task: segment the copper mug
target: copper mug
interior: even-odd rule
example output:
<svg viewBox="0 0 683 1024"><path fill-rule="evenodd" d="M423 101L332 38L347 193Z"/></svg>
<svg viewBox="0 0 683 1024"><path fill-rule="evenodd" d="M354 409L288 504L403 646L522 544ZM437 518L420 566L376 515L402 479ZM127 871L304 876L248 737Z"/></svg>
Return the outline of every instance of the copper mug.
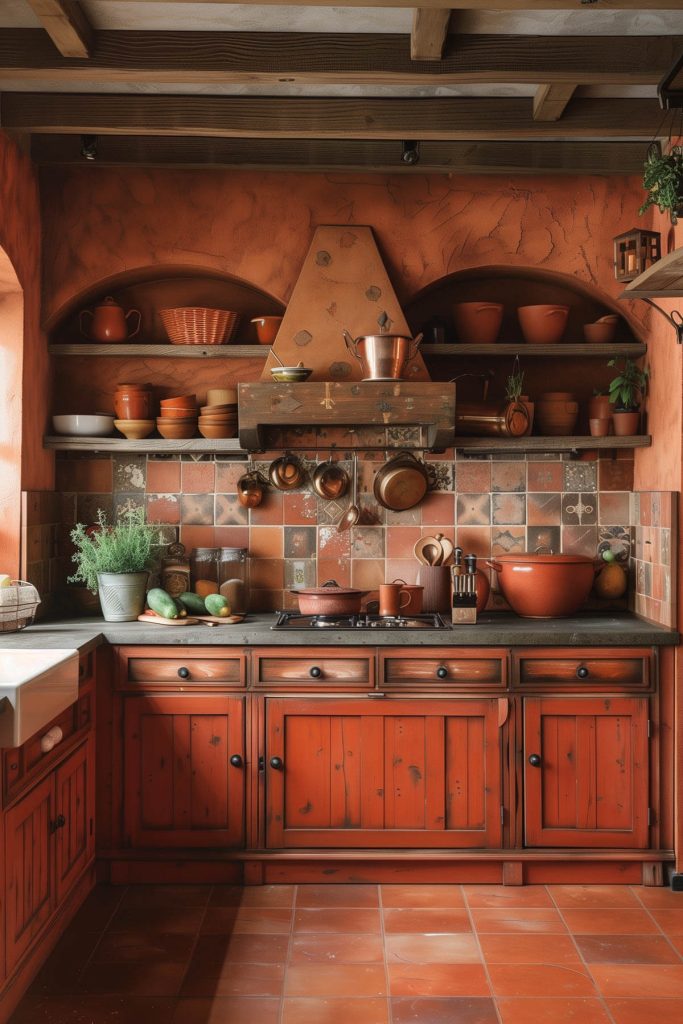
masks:
<svg viewBox="0 0 683 1024"><path fill-rule="evenodd" d="M387 616L396 617L406 608L410 601L410 596L401 583L391 583L379 585L379 612L380 616Z"/></svg>
<svg viewBox="0 0 683 1024"><path fill-rule="evenodd" d="M420 585L412 585L406 584L403 580L399 579L392 582L402 585L402 591L409 595L409 601L403 607L403 613L408 616L421 614L423 609L423 599L424 587Z"/></svg>

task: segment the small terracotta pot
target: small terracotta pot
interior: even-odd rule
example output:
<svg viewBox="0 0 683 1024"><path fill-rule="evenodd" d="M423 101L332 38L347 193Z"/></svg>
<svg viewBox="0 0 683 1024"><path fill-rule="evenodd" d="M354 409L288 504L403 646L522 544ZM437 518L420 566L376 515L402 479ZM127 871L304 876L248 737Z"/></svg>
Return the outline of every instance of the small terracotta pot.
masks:
<svg viewBox="0 0 683 1024"><path fill-rule="evenodd" d="M543 304L518 307L517 313L525 342L529 344L548 344L560 342L565 331L569 310L568 306L553 304Z"/></svg>
<svg viewBox="0 0 683 1024"><path fill-rule="evenodd" d="M612 420L614 427L614 432L615 436L632 436L639 434L640 424L640 411L629 412L619 411L614 411L612 415Z"/></svg>
<svg viewBox="0 0 683 1024"><path fill-rule="evenodd" d="M608 395L595 395L588 401L588 415L589 419L610 419L612 414L612 408Z"/></svg>
<svg viewBox="0 0 683 1024"><path fill-rule="evenodd" d="M560 392L543 393L536 404L536 415L540 433L547 436L567 436L573 434L578 416L579 407L574 395L570 393Z"/></svg>
<svg viewBox="0 0 683 1024"><path fill-rule="evenodd" d="M502 321L504 308L501 303L485 302L457 302L453 307L453 316L459 339L462 343L492 344L497 341Z"/></svg>
<svg viewBox="0 0 683 1024"><path fill-rule="evenodd" d="M113 405L116 416L119 420L144 420L153 417L153 397L151 391L146 389L134 390L117 390L114 395Z"/></svg>
<svg viewBox="0 0 683 1024"><path fill-rule="evenodd" d="M251 323L255 325L259 344L272 345L274 342L283 319L281 316L262 316L264 317L252 318Z"/></svg>
<svg viewBox="0 0 683 1024"><path fill-rule="evenodd" d="M611 418L589 418L589 425L590 435L594 437L601 437L608 436L611 422Z"/></svg>
<svg viewBox="0 0 683 1024"><path fill-rule="evenodd" d="M608 344L612 343L616 334L617 324L617 320L604 320L583 325L583 332L585 341L589 343Z"/></svg>

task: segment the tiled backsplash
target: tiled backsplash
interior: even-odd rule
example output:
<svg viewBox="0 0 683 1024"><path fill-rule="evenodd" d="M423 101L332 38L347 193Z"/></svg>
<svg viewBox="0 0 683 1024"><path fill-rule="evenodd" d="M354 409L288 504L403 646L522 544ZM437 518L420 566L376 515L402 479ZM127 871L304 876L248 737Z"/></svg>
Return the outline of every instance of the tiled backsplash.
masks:
<svg viewBox="0 0 683 1024"><path fill-rule="evenodd" d="M34 584L42 598L37 613L37 618L45 618L53 612L56 606L56 595L63 586L66 573L64 558L60 557L60 537L62 518L62 510L58 493L47 491L22 492L21 521L21 579Z"/></svg>
<svg viewBox="0 0 683 1024"><path fill-rule="evenodd" d="M632 517L634 540L632 568L631 606L636 613L645 618L665 626L676 627L677 557L677 533L678 495L674 492L645 492L632 494Z"/></svg>
<svg viewBox="0 0 683 1024"><path fill-rule="evenodd" d="M57 460L57 481L64 527L94 521L98 507L111 516L126 505L145 505L148 519L175 526L188 551L197 546L240 546L249 548L253 610L269 610L291 606L294 600L287 592L292 586L313 585L332 579L373 591L381 583L398 577L414 583L419 567L412 548L422 534L440 532L479 556L541 548L593 556L600 547L611 546L622 560L630 558L632 457L578 460L556 456L453 458L453 452L428 458L435 472L435 487L418 507L403 513L388 512L377 504L372 492L373 475L381 462L372 454L359 456L359 502L363 512L359 526L343 534L335 526L350 498L334 503L320 500L308 488L286 493L267 488L262 505L247 511L237 500L237 481L245 470L245 461L123 455L103 458L66 456ZM494 593L490 607L505 607ZM268 462L255 464L266 472Z"/></svg>

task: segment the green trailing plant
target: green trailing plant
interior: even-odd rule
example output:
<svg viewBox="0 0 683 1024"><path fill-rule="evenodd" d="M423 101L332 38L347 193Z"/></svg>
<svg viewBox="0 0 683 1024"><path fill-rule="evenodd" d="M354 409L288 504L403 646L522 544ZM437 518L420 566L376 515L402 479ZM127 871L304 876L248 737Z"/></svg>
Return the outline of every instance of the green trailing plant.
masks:
<svg viewBox="0 0 683 1024"><path fill-rule="evenodd" d="M648 194L646 199L639 211L640 215L644 214L651 206L656 205L661 213L669 213L673 224L677 224L677 214L683 200L683 147L673 145L667 154L663 154L657 145L649 149L644 166L643 185Z"/></svg>
<svg viewBox="0 0 683 1024"><path fill-rule="evenodd" d="M632 360L627 358L622 361L615 359L610 360L607 365L615 368L619 371L609 384L609 398L616 411L637 411L646 393L649 377L649 368L642 369Z"/></svg>
<svg viewBox="0 0 683 1024"><path fill-rule="evenodd" d="M143 508L133 508L123 512L118 522L113 525L108 524L104 511L97 509L97 526L87 527L79 522L69 534L76 549L72 557L77 569L67 580L71 583L83 583L93 594L98 592L98 573L122 574L150 570L158 559L155 550L159 540L159 526L145 522Z"/></svg>
<svg viewBox="0 0 683 1024"><path fill-rule="evenodd" d="M518 402L523 392L524 374L520 367L519 358L515 356L512 371L506 380L506 385L505 396L508 401L514 402Z"/></svg>

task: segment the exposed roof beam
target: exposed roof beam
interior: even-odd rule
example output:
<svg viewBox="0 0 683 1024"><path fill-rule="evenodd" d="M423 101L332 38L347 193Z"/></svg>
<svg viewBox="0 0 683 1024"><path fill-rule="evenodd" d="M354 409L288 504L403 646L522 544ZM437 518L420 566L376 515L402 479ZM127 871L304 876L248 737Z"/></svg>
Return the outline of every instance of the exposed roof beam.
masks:
<svg viewBox="0 0 683 1024"><path fill-rule="evenodd" d="M177 95L151 96L146 95L5 93L0 96L0 123L6 128L33 132L269 138L464 140L554 138L652 138L661 122L661 111L656 100L576 99L560 122L534 122L531 99L467 98L393 98L389 99L212 97Z"/></svg>
<svg viewBox="0 0 683 1024"><path fill-rule="evenodd" d="M79 3L74 0L26 0L59 52L65 57L84 59L89 57L92 40L92 29Z"/></svg>
<svg viewBox="0 0 683 1024"><path fill-rule="evenodd" d="M421 0L420 6L426 8L476 9L478 7L509 11L526 10L575 10L581 7L581 0L485 0ZM634 11L653 10L680 10L680 0L597 0L593 6L600 10L630 10ZM140 2L165 3L198 3L227 4L250 3L272 5L291 5L291 0L126 0L130 3ZM341 6L352 7L384 7L415 8L415 0L343 0ZM297 0L297 6L340 6L339 0ZM110 0L110 2L120 2L120 0Z"/></svg>
<svg viewBox="0 0 683 1024"><path fill-rule="evenodd" d="M450 20L450 9L421 8L421 7L414 10L410 44L410 56L413 61L440 61L442 58Z"/></svg>
<svg viewBox="0 0 683 1024"><path fill-rule="evenodd" d="M8 78L36 81L50 77L65 85L81 81L185 84L270 83L286 79L301 84L335 83L412 85L472 83L531 83L572 82L576 84L658 84L683 49L683 36L544 37L505 35L459 35L448 39L442 61L410 61L409 36L400 34L244 33L125 31L96 31L89 62L61 57L41 30L17 29L0 32L0 80Z"/></svg>
<svg viewBox="0 0 683 1024"><path fill-rule="evenodd" d="M216 166L286 168L313 170L345 169L394 173L481 173L628 174L642 171L643 143L547 142L426 142L421 145L419 165L406 165L401 159L401 144L395 141L278 140L116 136L100 136L97 165L140 164L147 166L207 167ZM84 164L79 136L35 135L31 138L32 158L42 164Z"/></svg>
<svg viewBox="0 0 683 1024"><path fill-rule="evenodd" d="M538 87L533 99L533 118L537 121L556 121L561 118L577 87L573 84L553 83L555 84L544 84Z"/></svg>

